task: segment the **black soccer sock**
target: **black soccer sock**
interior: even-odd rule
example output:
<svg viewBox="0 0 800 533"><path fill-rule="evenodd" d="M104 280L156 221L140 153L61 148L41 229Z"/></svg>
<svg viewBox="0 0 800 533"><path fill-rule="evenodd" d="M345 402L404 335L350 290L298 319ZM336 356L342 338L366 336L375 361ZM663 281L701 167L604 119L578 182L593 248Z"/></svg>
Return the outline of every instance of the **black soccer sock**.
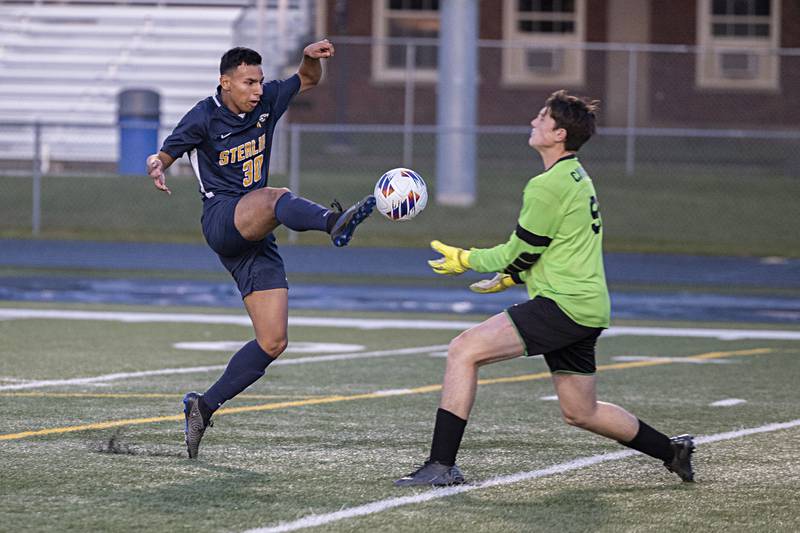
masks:
<svg viewBox="0 0 800 533"><path fill-rule="evenodd" d="M342 212L330 210L326 218L326 232L330 234L334 226L339 219L342 215Z"/></svg>
<svg viewBox="0 0 800 533"><path fill-rule="evenodd" d="M328 220L332 211L320 205L298 196L290 192L286 192L277 201L274 208L275 218L283 225L290 229L297 231L304 231L311 230L326 231L328 227Z"/></svg>
<svg viewBox="0 0 800 533"><path fill-rule="evenodd" d="M432 444L429 460L450 466L455 465L455 460L463 435L467 421L440 407L437 412Z"/></svg>
<svg viewBox="0 0 800 533"><path fill-rule="evenodd" d="M203 395L204 402L211 414L218 409L222 404L237 395L258 379L263 376L268 365L274 361L258 344L255 339L246 344L232 356L223 374Z"/></svg>
<svg viewBox="0 0 800 533"><path fill-rule="evenodd" d="M205 425L208 425L211 416L213 412L206 402L203 396L201 396L198 403L198 407Z"/></svg>
<svg viewBox="0 0 800 533"><path fill-rule="evenodd" d="M674 456L674 451L670 443L669 437L653 428L642 421L637 419L639 423L639 428L637 434L629 443L618 441L623 445L655 458L665 461L671 461Z"/></svg>

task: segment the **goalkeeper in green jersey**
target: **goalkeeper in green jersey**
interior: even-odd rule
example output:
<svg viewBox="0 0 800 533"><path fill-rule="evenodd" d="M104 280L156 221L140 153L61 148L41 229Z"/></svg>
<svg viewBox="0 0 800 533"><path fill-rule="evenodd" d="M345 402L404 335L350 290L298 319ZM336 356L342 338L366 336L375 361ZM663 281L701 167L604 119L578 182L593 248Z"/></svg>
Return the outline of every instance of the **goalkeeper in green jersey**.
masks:
<svg viewBox="0 0 800 533"><path fill-rule="evenodd" d="M596 400L595 344L602 331L609 326L610 305L602 258L603 226L594 185L575 154L595 131L597 102L573 96L562 90L553 93L533 120L528 144L540 154L545 170L527 182L517 223L507 242L491 248L465 250L434 241L430 244L442 257L428 262L437 274L456 275L469 270L496 274L495 278L472 284L474 292L499 292L514 284L526 284L530 299L513 306L459 335L449 345L440 405L437 414L429 459L418 470L396 481L395 485L453 485L465 482L455 460L476 394L478 369L484 365L523 356L543 354L549 368L565 422L615 440L624 445L663 461L665 466L685 481L693 481L691 457L695 445L690 434L669 438L617 405Z"/></svg>

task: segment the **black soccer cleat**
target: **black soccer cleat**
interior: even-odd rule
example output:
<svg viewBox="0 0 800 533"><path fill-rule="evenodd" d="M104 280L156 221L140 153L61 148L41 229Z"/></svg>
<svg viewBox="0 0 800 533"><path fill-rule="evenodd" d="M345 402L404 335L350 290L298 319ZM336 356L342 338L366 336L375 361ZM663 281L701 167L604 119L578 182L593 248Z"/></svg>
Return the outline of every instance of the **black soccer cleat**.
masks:
<svg viewBox="0 0 800 533"><path fill-rule="evenodd" d="M185 395L183 399L185 419L185 441L187 448L189 459L196 459L198 455L200 442L207 427L214 425L211 420L205 421L201 413L199 406L201 395L195 392L190 392Z"/></svg>
<svg viewBox="0 0 800 533"><path fill-rule="evenodd" d="M340 211L339 217L331 229L330 236L334 246L339 247L347 246L357 226L370 216L375 206L375 199L373 195L368 195L341 213L341 206L338 202L334 202L333 207Z"/></svg>
<svg viewBox="0 0 800 533"><path fill-rule="evenodd" d="M419 468L415 471L393 482L395 486L444 486L459 485L465 482L464 476L456 465L450 466L440 463L428 460Z"/></svg>
<svg viewBox="0 0 800 533"><path fill-rule="evenodd" d="M675 453L674 458L670 461L665 461L664 466L671 472L675 473L685 482L694 482L694 474L691 462L691 457L695 449L692 435L685 434L670 438L671 446Z"/></svg>

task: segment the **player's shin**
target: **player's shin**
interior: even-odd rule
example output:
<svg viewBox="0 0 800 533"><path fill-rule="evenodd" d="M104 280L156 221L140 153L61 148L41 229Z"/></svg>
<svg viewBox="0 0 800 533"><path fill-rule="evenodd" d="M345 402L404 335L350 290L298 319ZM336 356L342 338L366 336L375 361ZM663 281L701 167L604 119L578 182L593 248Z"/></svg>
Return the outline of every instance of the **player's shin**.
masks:
<svg viewBox="0 0 800 533"><path fill-rule="evenodd" d="M266 367L274 360L259 346L256 340L252 340L243 346L230 360L222 376L203 394L202 399L212 413L224 403L240 393L257 380L264 375Z"/></svg>
<svg viewBox="0 0 800 533"><path fill-rule="evenodd" d="M467 421L444 409L438 408L429 460L438 463L450 466L454 465L456 457L464 432Z"/></svg>
<svg viewBox="0 0 800 533"><path fill-rule="evenodd" d="M276 220L291 230L298 231L314 230L327 232L335 220L335 213L318 204L289 192L285 192L277 201L274 210Z"/></svg>
<svg viewBox="0 0 800 533"><path fill-rule="evenodd" d="M642 421L637 419L639 423L639 428L637 433L633 439L629 442L624 442L618 441L623 445L641 452L652 457L666 461L670 461L674 455L674 451L672 447L668 436L656 430Z"/></svg>

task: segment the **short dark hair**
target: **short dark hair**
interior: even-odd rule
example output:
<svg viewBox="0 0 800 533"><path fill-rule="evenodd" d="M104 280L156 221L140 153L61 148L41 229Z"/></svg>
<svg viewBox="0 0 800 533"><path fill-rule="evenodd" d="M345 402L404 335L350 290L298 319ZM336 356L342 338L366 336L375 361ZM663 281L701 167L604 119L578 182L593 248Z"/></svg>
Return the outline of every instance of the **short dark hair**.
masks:
<svg viewBox="0 0 800 533"><path fill-rule="evenodd" d="M567 134L565 142L565 150L576 151L596 132L596 113L599 108L599 101L577 96L569 95L566 90L562 89L551 94L544 104L549 110L557 128L562 128L566 130Z"/></svg>
<svg viewBox="0 0 800 533"><path fill-rule="evenodd" d="M262 65L262 59L259 53L249 48L243 47L236 47L227 51L222 57L220 63L220 75L228 74L231 70L235 70L240 64L249 65Z"/></svg>

